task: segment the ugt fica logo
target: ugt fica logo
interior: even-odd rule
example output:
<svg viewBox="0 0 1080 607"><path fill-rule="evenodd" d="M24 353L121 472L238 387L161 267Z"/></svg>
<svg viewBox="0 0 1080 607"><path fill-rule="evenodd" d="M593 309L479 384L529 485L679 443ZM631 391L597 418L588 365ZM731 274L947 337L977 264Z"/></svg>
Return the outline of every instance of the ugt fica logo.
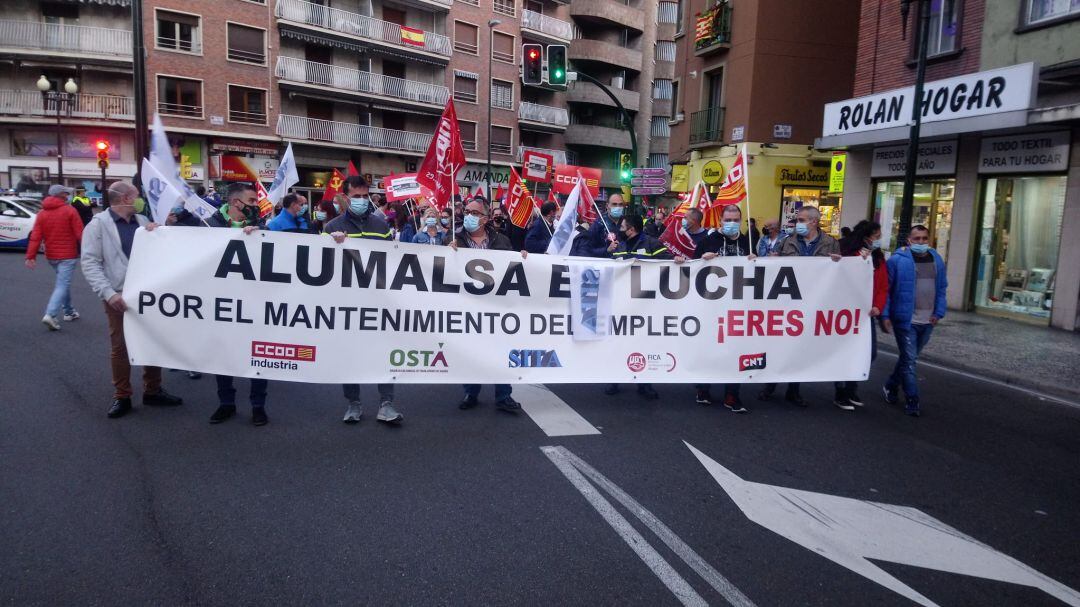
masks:
<svg viewBox="0 0 1080 607"><path fill-rule="evenodd" d="M265 368L293 370L298 370L299 368L295 361L308 362L314 362L316 358L316 346L256 341L251 341L251 366Z"/></svg>
<svg viewBox="0 0 1080 607"><path fill-rule="evenodd" d="M395 349L390 352L389 360L392 371L397 372L426 373L448 373L448 363L445 355L442 350L444 344L439 342L437 350L413 350Z"/></svg>
<svg viewBox="0 0 1080 607"><path fill-rule="evenodd" d="M675 356L671 353L644 353L634 352L627 356L627 366L630 371L634 373L639 373L645 371L661 371L670 372L674 370L677 364Z"/></svg>
<svg viewBox="0 0 1080 607"><path fill-rule="evenodd" d="M766 369L766 353L759 353L757 354L751 354L741 355L739 358L739 372L754 370Z"/></svg>
<svg viewBox="0 0 1080 607"><path fill-rule="evenodd" d="M508 367L513 368L550 367L563 367L555 350L511 350L508 355Z"/></svg>

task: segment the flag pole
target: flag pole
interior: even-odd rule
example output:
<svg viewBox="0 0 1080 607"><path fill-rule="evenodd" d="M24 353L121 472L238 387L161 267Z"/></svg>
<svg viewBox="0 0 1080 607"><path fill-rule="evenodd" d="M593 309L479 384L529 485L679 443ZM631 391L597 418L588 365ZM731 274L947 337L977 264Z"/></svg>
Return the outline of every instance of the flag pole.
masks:
<svg viewBox="0 0 1080 607"><path fill-rule="evenodd" d="M752 232L750 229L750 220L752 216L750 204L749 167L748 158L746 152L746 143L743 143L742 151L743 157L743 176L745 193L746 197L748 240L750 246L750 250L749 254L756 255L755 251Z"/></svg>

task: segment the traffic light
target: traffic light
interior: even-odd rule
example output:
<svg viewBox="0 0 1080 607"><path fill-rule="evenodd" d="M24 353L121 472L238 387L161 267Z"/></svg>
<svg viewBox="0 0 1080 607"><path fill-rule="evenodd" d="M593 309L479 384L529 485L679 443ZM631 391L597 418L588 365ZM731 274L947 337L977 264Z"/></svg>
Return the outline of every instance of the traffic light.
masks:
<svg viewBox="0 0 1080 607"><path fill-rule="evenodd" d="M621 153L619 159L620 177L622 182L627 183L631 182L633 164L631 154L627 153Z"/></svg>
<svg viewBox="0 0 1080 607"><path fill-rule="evenodd" d="M539 85L543 83L543 49L542 45L536 44L522 44L523 67L522 74L522 83L528 85Z"/></svg>
<svg viewBox="0 0 1080 607"><path fill-rule="evenodd" d="M549 84L562 86L566 84L567 60L567 47L564 45L547 45L548 80Z"/></svg>
<svg viewBox="0 0 1080 607"><path fill-rule="evenodd" d="M111 146L109 142L105 140L98 140L96 143L98 162L99 167L104 170L109 167L109 153Z"/></svg>

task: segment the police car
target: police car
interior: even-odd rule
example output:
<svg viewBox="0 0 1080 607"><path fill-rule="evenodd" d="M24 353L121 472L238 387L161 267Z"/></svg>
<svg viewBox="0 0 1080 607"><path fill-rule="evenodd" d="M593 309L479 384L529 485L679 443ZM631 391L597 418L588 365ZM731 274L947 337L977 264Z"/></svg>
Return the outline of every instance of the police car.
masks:
<svg viewBox="0 0 1080 607"><path fill-rule="evenodd" d="M36 216L41 209L41 201L35 199L15 196L0 196L0 249L26 249Z"/></svg>

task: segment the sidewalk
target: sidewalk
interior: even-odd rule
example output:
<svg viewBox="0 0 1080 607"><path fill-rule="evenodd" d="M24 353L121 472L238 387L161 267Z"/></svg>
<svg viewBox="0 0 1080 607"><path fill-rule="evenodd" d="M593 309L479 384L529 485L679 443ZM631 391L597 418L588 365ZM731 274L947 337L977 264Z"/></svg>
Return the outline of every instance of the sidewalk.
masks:
<svg viewBox="0 0 1080 607"><path fill-rule="evenodd" d="M995 317L949 310L947 316L935 329L931 339L921 355L920 360L982 376L1074 401L1080 402L1080 333L1027 325L1022 323ZM878 340L880 349L896 354L897 350L894 335L886 335L879 331Z"/></svg>

